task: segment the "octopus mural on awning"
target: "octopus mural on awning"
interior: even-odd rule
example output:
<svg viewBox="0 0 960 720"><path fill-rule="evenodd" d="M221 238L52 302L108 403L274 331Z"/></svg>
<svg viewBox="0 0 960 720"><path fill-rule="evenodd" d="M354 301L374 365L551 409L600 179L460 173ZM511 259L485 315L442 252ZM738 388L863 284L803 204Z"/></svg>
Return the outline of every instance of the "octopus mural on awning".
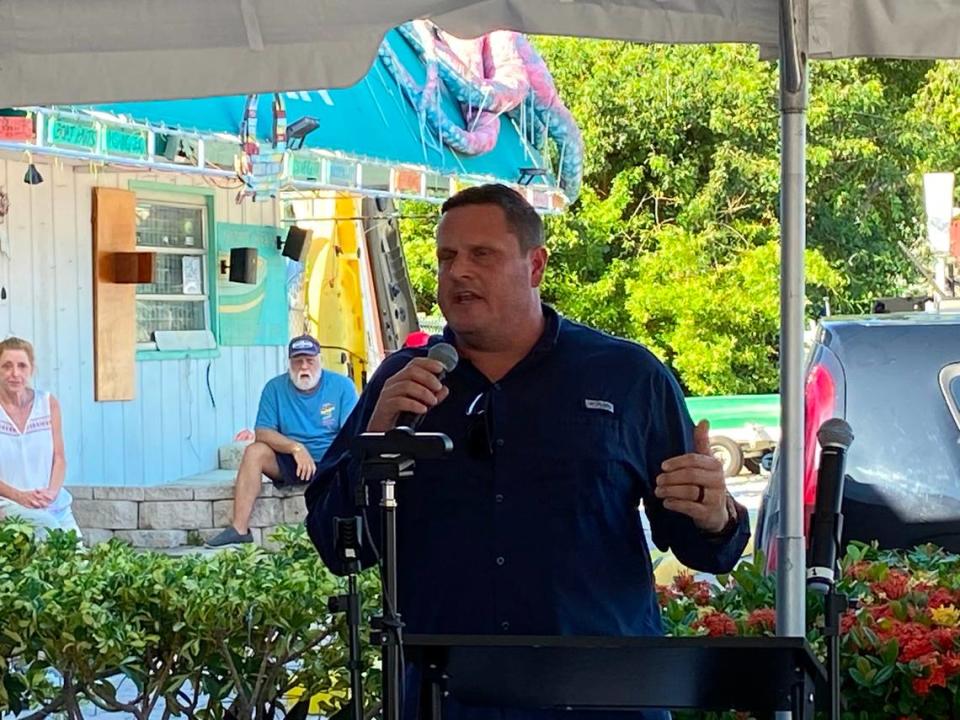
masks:
<svg viewBox="0 0 960 720"><path fill-rule="evenodd" d="M383 43L379 51L380 58L419 113L426 130L449 147L463 154L476 155L490 151L497 144L501 115L505 114L517 124L523 137L544 156L549 156L548 138L553 141L557 155L557 173L560 186L571 203L579 193L583 169L583 141L577 124L559 96L546 64L524 36L510 31L498 31L473 39L461 39L450 35L428 21L420 20L404 24L397 29L419 55L427 68L424 84L417 83L398 59L389 43ZM444 111L438 97L446 89L460 104L463 118L452 117Z"/></svg>

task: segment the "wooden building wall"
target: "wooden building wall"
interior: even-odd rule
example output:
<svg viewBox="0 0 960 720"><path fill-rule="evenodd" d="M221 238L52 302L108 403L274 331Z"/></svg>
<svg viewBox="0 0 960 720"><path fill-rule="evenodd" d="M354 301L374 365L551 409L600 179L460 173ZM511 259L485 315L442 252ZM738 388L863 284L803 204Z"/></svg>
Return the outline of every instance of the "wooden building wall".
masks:
<svg viewBox="0 0 960 720"><path fill-rule="evenodd" d="M0 228L0 292L0 338L16 334L33 342L37 352L37 386L51 391L61 400L69 471L66 484L157 485L217 467L217 447L230 441L238 430L253 427L260 390L267 380L286 369L283 346L219 347L213 357L137 361L136 398L128 402L96 402L94 398L94 382L91 206L94 185L127 189L130 180L210 187L203 179L168 174L93 172L89 168L36 163L45 181L32 187L22 182L27 166L23 158L0 157L0 186L9 197L9 211ZM215 189L213 218L219 223L280 226L279 210L276 202L235 204L236 189Z"/></svg>

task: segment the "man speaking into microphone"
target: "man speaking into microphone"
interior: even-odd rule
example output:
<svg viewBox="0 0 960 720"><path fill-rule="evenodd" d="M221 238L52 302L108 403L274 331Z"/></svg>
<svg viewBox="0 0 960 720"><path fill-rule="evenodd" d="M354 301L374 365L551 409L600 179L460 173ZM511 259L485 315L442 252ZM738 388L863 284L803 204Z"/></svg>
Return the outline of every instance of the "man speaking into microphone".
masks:
<svg viewBox="0 0 960 720"><path fill-rule="evenodd" d="M384 432L413 416L423 416L418 430L446 433L454 442L453 454L442 460L418 461L414 477L398 483L398 601L406 633L641 636L662 634L651 560L638 509L642 501L656 545L690 567L715 574L731 570L750 537L747 514L727 493L721 464L709 454L706 424L694 428L673 375L646 348L564 319L540 300L539 289L547 263L542 219L520 194L500 184L463 189L444 204L437 232L438 296L447 327L425 347L397 350L380 367L324 459L307 494L309 533L324 560L335 571L341 571L334 548L333 518L356 515L355 494L361 463L349 453L350 439L361 432ZM552 718L555 713L457 706L450 702L443 717L453 719ZM427 352L441 340L455 348L460 360L450 373ZM369 507L371 531L378 526L377 506ZM557 719L579 720L579 712L556 713ZM647 719L668 717L664 712L640 713ZM365 563L374 561L366 547ZM596 711L582 715L598 720Z"/></svg>

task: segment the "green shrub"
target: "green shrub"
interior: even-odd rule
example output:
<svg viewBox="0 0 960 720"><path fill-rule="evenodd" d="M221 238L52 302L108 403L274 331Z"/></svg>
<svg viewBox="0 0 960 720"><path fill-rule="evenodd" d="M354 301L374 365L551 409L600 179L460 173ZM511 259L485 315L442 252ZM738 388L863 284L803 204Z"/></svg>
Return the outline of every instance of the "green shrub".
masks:
<svg viewBox="0 0 960 720"><path fill-rule="evenodd" d="M53 533L47 543L36 543L28 526L14 522L0 522L0 713L30 710L41 717L54 711L81 718L85 702L145 720L162 700L168 712L193 718L223 718L229 709L232 718L264 718L286 702L284 696L294 686L320 695L324 713L334 712L348 695L345 616L329 613L326 598L344 591L343 581L331 575L323 566L302 528L282 529L275 537L281 548L273 553L252 547L209 555L172 556L135 550L120 542L110 542L86 551L72 534ZM361 577L365 616L378 604L379 579L368 573ZM132 682L138 691L133 702L119 701L116 690L121 681ZM373 666L376 654L368 647L364 660L371 692L379 682Z"/></svg>
<svg viewBox="0 0 960 720"><path fill-rule="evenodd" d="M167 714L203 720L268 718L278 707L288 711L290 689L303 687L306 699L319 694L320 711L329 716L348 698L346 617L329 613L326 599L344 591L344 581L325 570L302 528L283 529L274 537L280 549L270 552L252 546L234 551L173 557L134 549L117 541L84 550L72 534L53 533L46 543L36 543L27 524L0 521L0 713L28 711L33 719L57 712L77 720L89 704L144 720L163 702ZM843 589L859 603L842 620L842 678L847 720L891 718L950 718L960 716L960 557L929 546L906 552L881 552L870 546L854 545L844 561ZM711 584L683 575L658 590L665 629L671 635L773 635L775 579L764 572L760 557ZM379 688L378 654L367 641L369 627L363 628L364 660L368 708ZM379 607L379 579L369 571L359 578L365 619ZM822 610L818 597L808 597L809 639L822 658ZM131 682L137 690L134 700L118 699L119 683ZM750 682L750 667L744 667L744 682ZM678 713L677 718L704 717Z"/></svg>

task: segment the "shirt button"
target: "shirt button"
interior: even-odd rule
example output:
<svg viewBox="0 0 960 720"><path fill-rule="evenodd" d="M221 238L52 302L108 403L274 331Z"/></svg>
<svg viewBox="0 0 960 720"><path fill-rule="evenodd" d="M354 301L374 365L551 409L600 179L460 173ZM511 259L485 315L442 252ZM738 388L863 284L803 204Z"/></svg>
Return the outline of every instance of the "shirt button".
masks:
<svg viewBox="0 0 960 720"><path fill-rule="evenodd" d="M498 383L494 383L493 386L494 390L499 390L501 389L501 385Z"/></svg>
<svg viewBox="0 0 960 720"><path fill-rule="evenodd" d="M503 566L505 562L505 558L502 556L498 556L496 559L496 564L499 566Z"/></svg>
<svg viewBox="0 0 960 720"><path fill-rule="evenodd" d="M505 621L501 622L501 627L503 631L508 631L510 627L510 623L508 621Z"/></svg>
<svg viewBox="0 0 960 720"><path fill-rule="evenodd" d="M498 438L496 441L496 445L499 447L503 447L505 442L503 438Z"/></svg>
<svg viewBox="0 0 960 720"><path fill-rule="evenodd" d="M499 493L495 495L495 499L496 503L502 503L504 500L504 495Z"/></svg>

